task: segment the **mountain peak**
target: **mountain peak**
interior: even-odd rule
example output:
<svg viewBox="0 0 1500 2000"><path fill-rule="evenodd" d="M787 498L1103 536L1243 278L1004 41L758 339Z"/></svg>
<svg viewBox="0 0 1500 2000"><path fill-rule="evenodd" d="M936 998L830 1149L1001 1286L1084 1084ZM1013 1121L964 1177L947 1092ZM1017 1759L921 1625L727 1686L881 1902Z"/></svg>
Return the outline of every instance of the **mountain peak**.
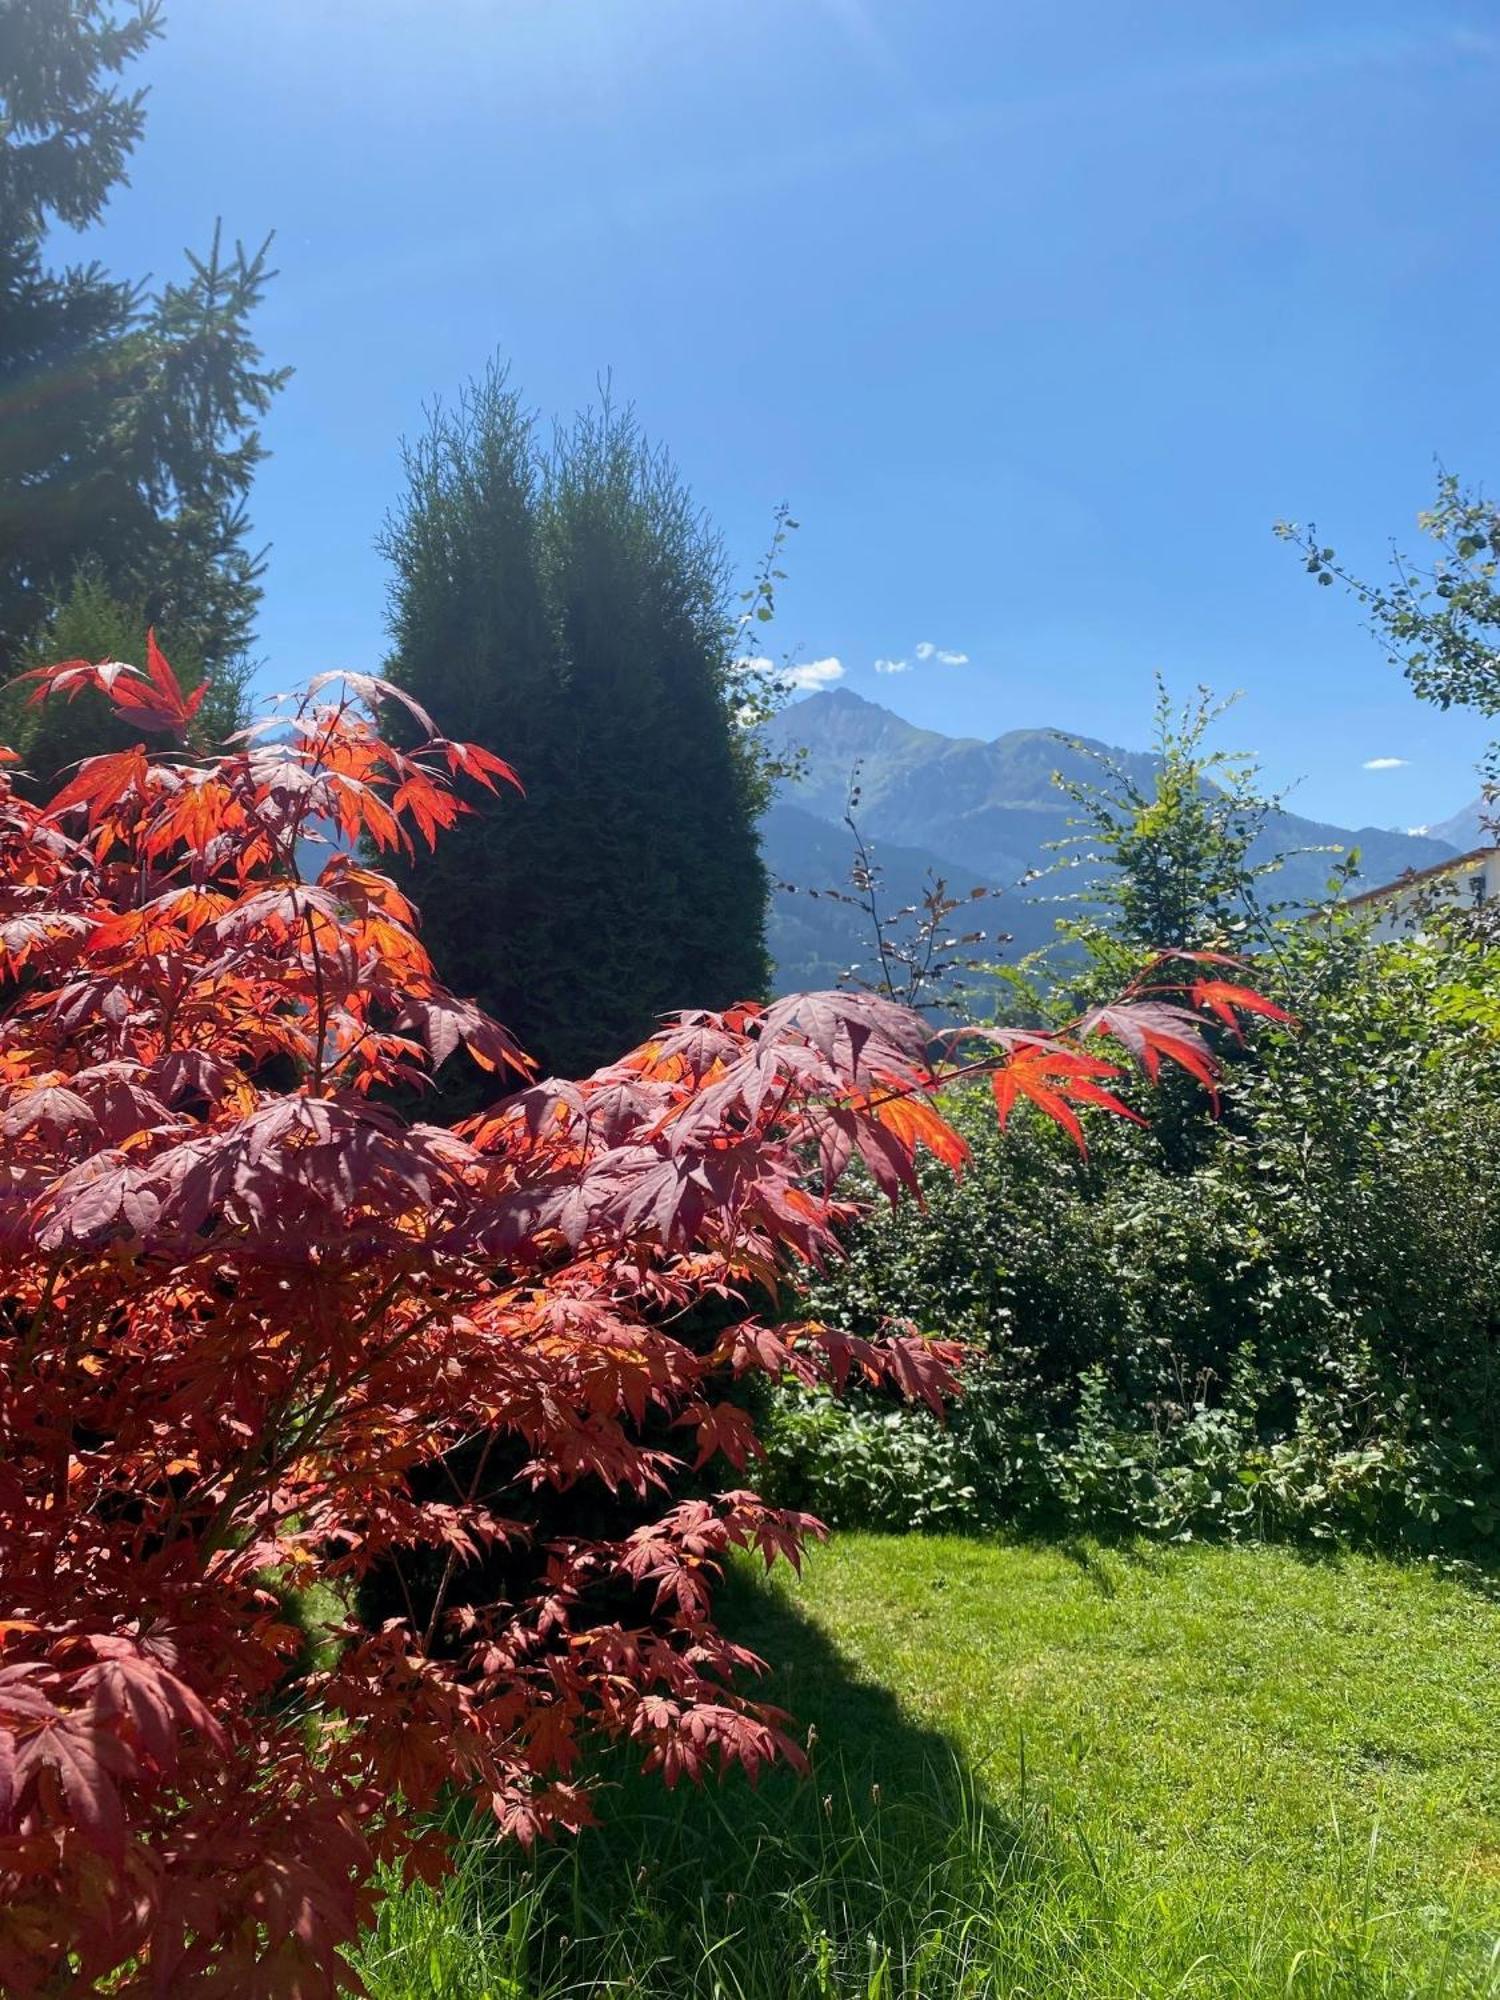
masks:
<svg viewBox="0 0 1500 2000"><path fill-rule="evenodd" d="M820 706L869 711L894 717L893 713L849 688L842 686L817 690L796 706L799 711L809 710Z"/></svg>
<svg viewBox="0 0 1500 2000"><path fill-rule="evenodd" d="M888 708L844 687L821 690L785 708L766 725L766 739L781 750L805 748L815 761L829 757L847 775L851 759L895 757L903 761L938 754L954 740L912 724Z"/></svg>

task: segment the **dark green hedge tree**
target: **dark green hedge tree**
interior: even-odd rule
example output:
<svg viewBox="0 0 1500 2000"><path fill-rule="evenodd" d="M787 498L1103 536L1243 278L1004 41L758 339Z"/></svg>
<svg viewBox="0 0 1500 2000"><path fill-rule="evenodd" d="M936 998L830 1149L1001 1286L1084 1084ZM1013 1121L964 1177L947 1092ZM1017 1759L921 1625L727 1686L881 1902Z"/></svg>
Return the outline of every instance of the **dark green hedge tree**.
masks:
<svg viewBox="0 0 1500 2000"><path fill-rule="evenodd" d="M432 419L405 455L406 488L381 540L392 567L390 677L430 707L453 733L500 747L525 782L525 801L478 801L481 810L433 857L419 856L403 876L423 907L426 941L449 983L480 998L548 1069L580 1074L639 1039L665 1010L756 997L769 976L763 935L767 884L754 823L760 783L750 734L740 726L736 634L724 552L664 453L647 443L633 415L605 403L545 444L503 371L493 368Z"/></svg>

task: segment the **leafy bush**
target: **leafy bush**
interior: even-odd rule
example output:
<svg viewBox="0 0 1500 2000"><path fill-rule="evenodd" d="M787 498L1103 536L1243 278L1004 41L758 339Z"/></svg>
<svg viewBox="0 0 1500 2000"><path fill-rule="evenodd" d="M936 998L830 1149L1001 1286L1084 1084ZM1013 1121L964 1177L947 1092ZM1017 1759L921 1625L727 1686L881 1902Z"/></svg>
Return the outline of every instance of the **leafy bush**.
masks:
<svg viewBox="0 0 1500 2000"><path fill-rule="evenodd" d="M1382 945L1337 919L1279 929L1273 987L1302 1020L1299 1032L1270 1032L1228 1067L1219 1119L1197 1108L1139 1131L1110 1122L1082 1157L1055 1129L1017 1119L1002 1142L984 1128L972 1099L952 1110L974 1153L962 1182L927 1186L927 1210L871 1215L854 1234L848 1259L811 1297L812 1311L863 1328L894 1315L967 1342L980 1352L946 1433L891 1412L817 1406L815 1424L795 1388L781 1391L773 1490L786 1499L816 1491L818 1510L837 1523L924 1522L930 1498L976 1522L1059 1523L1162 1534L1343 1534L1422 1547L1495 1548L1500 1523L1500 1044L1455 997L1496 990L1495 955L1453 936ZM872 1496L872 1424L893 1484Z"/></svg>
<svg viewBox="0 0 1500 2000"><path fill-rule="evenodd" d="M273 733L206 764L134 747L88 760L44 811L0 785L0 1533L9 1584L0 1648L0 1964L19 1999L110 1980L112 1991L316 1997L347 1978L342 1949L371 1914L376 1870L435 1873L446 1857L433 1807L466 1800L517 1837L583 1822L589 1797L572 1775L589 1737L621 1740L667 1780L799 1754L780 1723L733 1684L756 1661L715 1627L712 1592L730 1548L794 1557L811 1522L720 1480L755 1444L734 1378L765 1371L838 1386L853 1372L939 1404L955 1350L908 1333L875 1343L812 1322L771 1327L754 1314L789 1265L826 1261L854 1211L835 1189L856 1159L890 1195L913 1183L919 1144L952 1166L964 1149L929 1101L940 1082L920 1019L871 996L823 994L687 1017L584 1082L535 1081L505 1030L440 985L394 884L341 851L306 885L296 859L319 826L388 851L435 839L462 813L453 782L509 783L499 758L443 737L408 699L422 743L403 753L380 740L375 715L400 692L360 677L328 675ZM1001 1082L1068 1117L1104 1068L1078 1035L1101 1030L1207 1075L1202 1015L1139 992L1065 1036L1031 1034L983 1052ZM197 710L152 642L145 669L77 661L33 674L39 693L100 692L130 729L181 739ZM388 1102L460 1050L523 1086L457 1131L404 1122ZM334 1607L396 1600L363 1626ZM320 1604L299 1632L284 1606Z"/></svg>
<svg viewBox="0 0 1500 2000"><path fill-rule="evenodd" d="M963 1449L956 1450L944 1426L929 1411L921 1418L899 1409L862 1407L855 1399L837 1400L821 1387L780 1394L773 1402L760 1432L767 1462L763 1483L773 1488L794 1483L801 1503L818 1515L882 1529L936 1529L962 1526L974 1516L977 1494Z"/></svg>

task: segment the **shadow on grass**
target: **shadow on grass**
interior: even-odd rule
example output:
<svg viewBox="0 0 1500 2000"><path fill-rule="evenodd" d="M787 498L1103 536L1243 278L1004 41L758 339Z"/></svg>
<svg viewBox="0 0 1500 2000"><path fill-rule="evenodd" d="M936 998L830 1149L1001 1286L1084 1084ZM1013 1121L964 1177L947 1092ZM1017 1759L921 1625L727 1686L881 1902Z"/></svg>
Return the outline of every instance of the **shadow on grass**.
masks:
<svg viewBox="0 0 1500 2000"><path fill-rule="evenodd" d="M786 1595L736 1573L720 1605L724 1628L776 1665L760 1691L812 1734L810 1776L775 1769L752 1788L742 1774L671 1792L618 1753L600 1763L599 1827L529 1858L478 1840L465 1846L457 1879L436 1899L419 1890L392 1897L360 1965L377 2000L463 1995L465 2000L560 2000L560 1995L632 1995L654 2000L793 2000L963 1992L992 1948L996 1929L1026 1924L1028 1910L1057 1891L1059 1869L1040 1816L998 1814L948 1739L913 1722L888 1691L860 1676Z"/></svg>
<svg viewBox="0 0 1500 2000"><path fill-rule="evenodd" d="M1204 1532L1173 1538L1145 1533L1136 1526L1104 1522L1086 1527L1067 1524L1015 1527L1001 1524L944 1530L982 1546L999 1546L1056 1554L1072 1565L1103 1598L1114 1598L1119 1587L1110 1562L1129 1570L1158 1574L1184 1545L1222 1549L1277 1550L1310 1570L1336 1570L1352 1558L1372 1558L1447 1579L1490 1601L1500 1602L1500 1548L1475 1546L1470 1541L1436 1541L1429 1548L1394 1538L1300 1534L1234 1536Z"/></svg>

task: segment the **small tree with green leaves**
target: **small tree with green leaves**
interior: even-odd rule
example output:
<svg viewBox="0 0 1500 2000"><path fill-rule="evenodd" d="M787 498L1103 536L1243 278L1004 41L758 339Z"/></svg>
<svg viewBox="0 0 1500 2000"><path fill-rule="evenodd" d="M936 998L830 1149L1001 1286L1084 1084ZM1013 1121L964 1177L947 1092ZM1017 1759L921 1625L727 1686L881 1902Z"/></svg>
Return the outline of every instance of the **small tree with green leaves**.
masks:
<svg viewBox="0 0 1500 2000"><path fill-rule="evenodd" d="M1074 806L1070 838L1057 843L1061 867L1082 871L1085 883L1067 899L1080 913L1057 928L1082 963L1018 968L1010 976L1011 1008L1023 1017L1049 1018L1137 973L1148 960L1205 953L1238 956L1252 949L1275 949L1287 906L1262 900L1261 884L1281 869L1286 855L1267 848L1266 833L1282 799L1263 790L1253 756L1212 746L1209 735L1235 699L1219 700L1204 686L1178 706L1158 679L1152 756L1145 768L1084 742L1064 738L1099 774L1093 779L1054 778ZM1162 1165L1175 1174L1191 1170L1214 1141L1204 1105L1168 1080L1162 1091L1150 1141ZM1335 856L1329 895L1352 873L1356 855Z"/></svg>
<svg viewBox="0 0 1500 2000"><path fill-rule="evenodd" d="M1177 950L1240 950L1264 936L1266 915L1259 898L1259 883L1282 867L1283 855L1255 855L1281 799L1260 790L1256 761L1246 754L1210 747L1209 733L1235 700L1219 701L1204 687L1177 709L1159 679L1151 766L1145 777L1112 753L1076 739L1062 739L1097 770L1097 779L1054 778L1075 808L1069 838L1056 843L1062 868L1087 870L1086 884L1069 899L1091 912L1087 925L1135 954Z"/></svg>

